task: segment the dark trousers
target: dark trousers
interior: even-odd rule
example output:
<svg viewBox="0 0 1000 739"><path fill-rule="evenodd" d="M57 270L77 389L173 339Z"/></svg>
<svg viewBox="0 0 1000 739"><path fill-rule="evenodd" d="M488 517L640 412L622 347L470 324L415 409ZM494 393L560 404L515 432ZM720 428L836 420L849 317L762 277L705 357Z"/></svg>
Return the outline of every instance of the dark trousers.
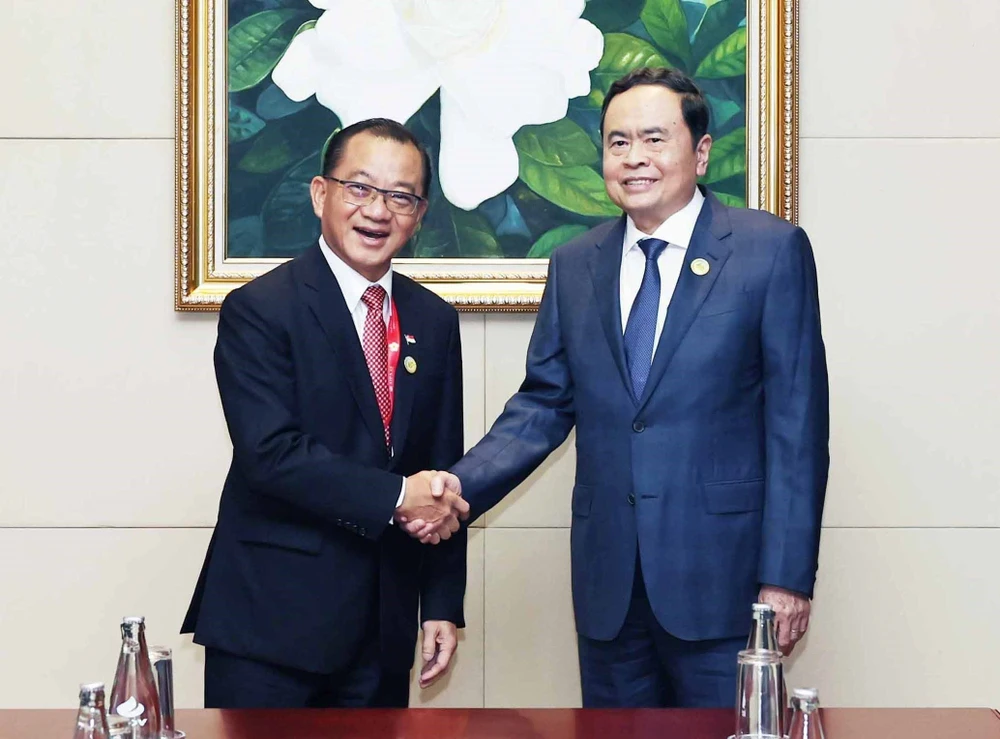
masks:
<svg viewBox="0 0 1000 739"><path fill-rule="evenodd" d="M689 642L673 637L660 626L651 610L638 561L630 608L620 633L612 641L598 641L578 635L583 704L584 708L634 707L733 707L736 697L737 653L746 647L747 637Z"/></svg>
<svg viewBox="0 0 1000 739"><path fill-rule="evenodd" d="M380 665L377 643L372 643L346 670L334 675L317 674L240 657L217 649L205 648L205 708L313 708L346 707L407 708L409 693L409 673L387 673Z"/></svg>

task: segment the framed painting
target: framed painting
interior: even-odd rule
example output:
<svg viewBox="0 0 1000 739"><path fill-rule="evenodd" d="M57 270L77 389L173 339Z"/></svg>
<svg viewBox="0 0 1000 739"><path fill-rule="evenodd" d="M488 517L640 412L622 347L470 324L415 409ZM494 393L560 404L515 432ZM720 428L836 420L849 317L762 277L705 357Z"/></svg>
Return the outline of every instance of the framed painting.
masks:
<svg viewBox="0 0 1000 739"><path fill-rule="evenodd" d="M709 100L714 143L704 183L727 204L765 209L794 222L797 209L797 0L319 0L177 0L177 208L176 309L215 310L229 291L303 251L318 240L319 226L308 197L309 181L318 173L325 144L337 129L366 117L388 117L405 123L429 149L435 169L428 210L419 231L394 261L395 268L428 286L460 309L495 311L535 310L544 287L547 257L554 248L620 211L608 200L601 174L600 108L611 82L637 66L677 67L693 77Z"/></svg>

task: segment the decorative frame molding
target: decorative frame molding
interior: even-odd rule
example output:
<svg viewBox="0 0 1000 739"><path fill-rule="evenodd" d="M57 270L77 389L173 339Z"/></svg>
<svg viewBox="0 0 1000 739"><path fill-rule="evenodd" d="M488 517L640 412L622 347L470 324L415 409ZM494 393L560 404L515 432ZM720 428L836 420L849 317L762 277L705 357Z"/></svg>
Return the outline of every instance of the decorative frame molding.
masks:
<svg viewBox="0 0 1000 739"><path fill-rule="evenodd" d="M225 153L225 128L216 129L216 116L219 109L217 76L226 74L216 61L225 59L225 34L217 36L226 0L176 0L176 237L175 310L182 311L217 310L228 292L274 267L283 259L217 259L223 219L218 218L225 184L217 176ZM747 0L747 206L769 211L794 223L798 214L798 86L798 0ZM399 259L394 268L428 286L462 311L521 312L536 310L544 288L547 259L463 259L441 260Z"/></svg>

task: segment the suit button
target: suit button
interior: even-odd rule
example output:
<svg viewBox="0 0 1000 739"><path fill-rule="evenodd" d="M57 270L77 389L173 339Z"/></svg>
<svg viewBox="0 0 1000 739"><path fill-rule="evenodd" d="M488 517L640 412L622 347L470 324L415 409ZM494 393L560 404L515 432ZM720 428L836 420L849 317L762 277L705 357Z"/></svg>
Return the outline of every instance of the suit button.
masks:
<svg viewBox="0 0 1000 739"><path fill-rule="evenodd" d="M627 497L627 501L630 506L634 506L635 504L635 498L634 494L630 493Z"/></svg>
<svg viewBox="0 0 1000 739"><path fill-rule="evenodd" d="M635 421L632 426L633 431L637 433L642 433L645 429L645 424L641 421Z"/></svg>
<svg viewBox="0 0 1000 739"><path fill-rule="evenodd" d="M366 529L363 527L359 529L358 533L362 536L366 536Z"/></svg>

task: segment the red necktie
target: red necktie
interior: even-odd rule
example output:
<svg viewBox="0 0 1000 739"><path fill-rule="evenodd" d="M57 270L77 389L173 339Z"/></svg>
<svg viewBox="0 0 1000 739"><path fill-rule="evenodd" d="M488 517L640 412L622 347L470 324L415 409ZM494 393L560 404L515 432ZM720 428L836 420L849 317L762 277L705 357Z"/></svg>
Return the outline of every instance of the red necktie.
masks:
<svg viewBox="0 0 1000 739"><path fill-rule="evenodd" d="M386 291L381 286L375 285L367 288L362 297L362 302L368 307L363 332L363 349L383 422L386 446L391 447L390 426L391 400L389 390L387 372L387 346L386 327L383 315L383 307Z"/></svg>

